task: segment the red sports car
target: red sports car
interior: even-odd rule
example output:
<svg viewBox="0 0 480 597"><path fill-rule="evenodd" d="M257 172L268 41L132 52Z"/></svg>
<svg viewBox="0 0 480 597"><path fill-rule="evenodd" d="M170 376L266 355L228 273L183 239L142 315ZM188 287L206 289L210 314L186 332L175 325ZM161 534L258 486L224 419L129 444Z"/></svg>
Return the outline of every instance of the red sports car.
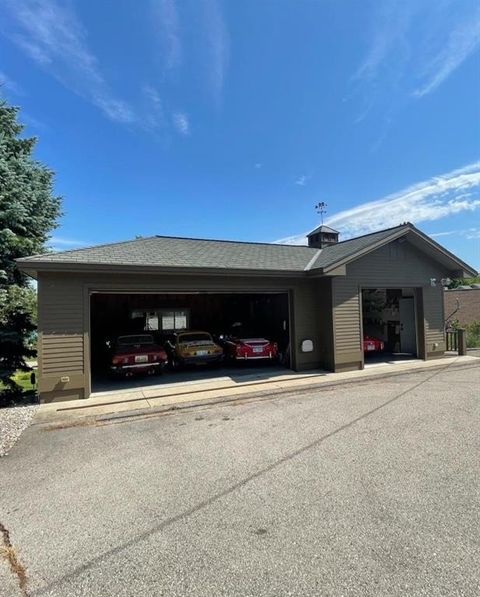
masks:
<svg viewBox="0 0 480 597"><path fill-rule="evenodd" d="M242 329L234 327L231 334L220 337L224 347L224 352L227 359L242 360L273 360L277 358L278 354L278 344L262 337L257 337L253 334L246 332Z"/></svg>
<svg viewBox="0 0 480 597"><path fill-rule="evenodd" d="M136 373L161 373L167 362L167 354L163 348L155 343L154 337L150 334L120 335L111 348L110 370L113 374L120 375L130 376Z"/></svg>
<svg viewBox="0 0 480 597"><path fill-rule="evenodd" d="M363 348L364 352L378 352L384 350L384 342L381 340L375 337L365 335L363 341Z"/></svg>

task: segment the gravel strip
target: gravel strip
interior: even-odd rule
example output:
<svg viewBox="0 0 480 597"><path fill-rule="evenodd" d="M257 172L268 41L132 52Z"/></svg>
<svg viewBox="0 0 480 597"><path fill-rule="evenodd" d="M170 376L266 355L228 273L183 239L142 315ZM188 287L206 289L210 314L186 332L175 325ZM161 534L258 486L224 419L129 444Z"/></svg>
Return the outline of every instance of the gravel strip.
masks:
<svg viewBox="0 0 480 597"><path fill-rule="evenodd" d="M29 405L25 406L8 407L0 409L0 457L7 455L8 453L20 437L23 431L30 425L39 405Z"/></svg>

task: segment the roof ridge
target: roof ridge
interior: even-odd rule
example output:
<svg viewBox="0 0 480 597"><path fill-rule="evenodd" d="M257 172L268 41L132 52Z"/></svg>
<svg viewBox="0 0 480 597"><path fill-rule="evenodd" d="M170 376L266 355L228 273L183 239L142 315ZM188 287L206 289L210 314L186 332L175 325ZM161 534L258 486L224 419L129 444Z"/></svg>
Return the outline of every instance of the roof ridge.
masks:
<svg viewBox="0 0 480 597"><path fill-rule="evenodd" d="M323 249L319 248L321 249L317 249L317 251L315 254L304 269L304 271L310 271L313 267L314 264L322 252Z"/></svg>
<svg viewBox="0 0 480 597"><path fill-rule="evenodd" d="M160 238L172 239L185 240L190 240L208 242L217 242L235 244L243 244L258 245L275 246L297 248L303 248L312 249L314 248L307 245L297 245L286 243L269 242L253 241L246 241L226 239L215 239L192 237L186 237L163 235L155 235L155 237Z"/></svg>
<svg viewBox="0 0 480 597"><path fill-rule="evenodd" d="M399 228L406 228L413 229L411 228L417 229L414 225L409 222L404 223L388 228L378 230L363 234L364 235L355 236L338 242L332 245L325 247L327 249L330 247L345 243L362 238L376 234L382 233Z"/></svg>
<svg viewBox="0 0 480 597"><path fill-rule="evenodd" d="M286 243L265 242L222 239L213 239L164 235L154 234L156 235L142 236L137 238L98 244L93 244L76 248L48 252L31 255L27 259L32 259L59 254L76 253L87 250L111 246L131 243L158 238L199 241L204 242L213 242L233 244L241 244L267 246L273 246L308 249L317 250L316 248L305 245L297 245ZM340 241L331 246L331 247L352 241L357 239L402 227L414 227L410 222L404 224L354 237ZM316 252L312 260L312 264L320 254ZM328 249L328 246L323 249Z"/></svg>

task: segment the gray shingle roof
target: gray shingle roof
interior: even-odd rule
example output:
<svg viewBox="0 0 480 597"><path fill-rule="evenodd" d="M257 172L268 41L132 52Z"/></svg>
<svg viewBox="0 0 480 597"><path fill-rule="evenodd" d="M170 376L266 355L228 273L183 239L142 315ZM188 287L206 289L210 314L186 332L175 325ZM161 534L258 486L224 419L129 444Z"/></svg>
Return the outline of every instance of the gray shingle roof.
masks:
<svg viewBox="0 0 480 597"><path fill-rule="evenodd" d="M346 260L353 259L364 251L400 234L416 229L410 223L344 241L321 249L306 246L196 239L156 236L115 243L40 255L18 260L19 264L32 268L38 267L42 264L63 266L78 265L147 266L162 268L214 269L229 270L248 270L262 272L320 272Z"/></svg>
<svg viewBox="0 0 480 597"><path fill-rule="evenodd" d="M319 250L309 247L259 243L208 240L155 236L122 242L35 256L19 261L25 263L77 264L136 265L143 266L236 269L274 271L303 271Z"/></svg>
<svg viewBox="0 0 480 597"><path fill-rule="evenodd" d="M310 236L316 233L322 232L329 233L339 234L339 232L327 226L322 224L310 232L307 236Z"/></svg>
<svg viewBox="0 0 480 597"><path fill-rule="evenodd" d="M318 256L311 265L311 269L325 268L356 254L379 242L386 239L396 232L403 228L406 231L410 229L410 225L402 225L394 228L387 229L344 241L326 247L320 251Z"/></svg>

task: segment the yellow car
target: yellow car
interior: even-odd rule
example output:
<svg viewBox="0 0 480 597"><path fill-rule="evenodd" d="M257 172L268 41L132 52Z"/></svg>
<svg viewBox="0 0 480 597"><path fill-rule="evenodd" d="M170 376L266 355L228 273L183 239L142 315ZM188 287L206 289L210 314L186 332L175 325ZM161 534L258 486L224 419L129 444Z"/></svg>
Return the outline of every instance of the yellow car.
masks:
<svg viewBox="0 0 480 597"><path fill-rule="evenodd" d="M223 350L219 345L215 343L210 333L201 331L185 331L172 334L164 343L165 348L169 356L169 361L172 368L176 368L182 365L203 365L213 363L220 363L223 359Z"/></svg>

